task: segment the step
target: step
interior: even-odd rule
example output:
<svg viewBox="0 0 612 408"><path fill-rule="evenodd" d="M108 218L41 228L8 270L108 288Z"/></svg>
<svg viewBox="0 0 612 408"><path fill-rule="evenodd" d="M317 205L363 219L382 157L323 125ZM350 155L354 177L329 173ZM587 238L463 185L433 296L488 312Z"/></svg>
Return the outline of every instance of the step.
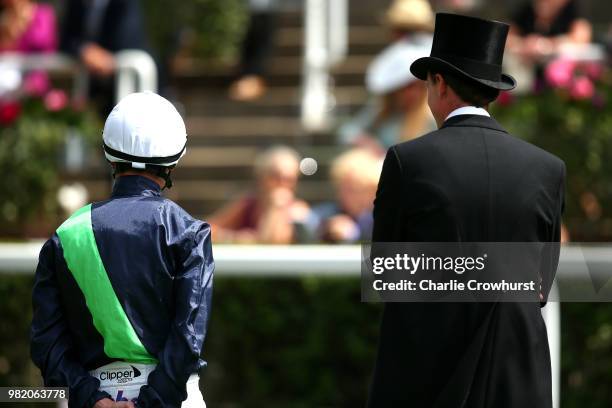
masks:
<svg viewBox="0 0 612 408"><path fill-rule="evenodd" d="M186 115L191 116L223 117L230 116L262 116L291 117L299 117L302 91L300 87L270 87L262 97L254 101L244 102L237 102L229 99L226 89L216 89L212 90L203 88L180 89L177 93L177 99L186 109ZM367 100L367 92L363 86L345 86L333 88L334 94L337 106L353 108L361 106Z"/></svg>
<svg viewBox="0 0 612 408"><path fill-rule="evenodd" d="M180 162L180 168L210 168L219 167L223 168L238 167L244 167L251 168L258 153L262 152L267 146L247 147L209 147L211 146L201 147L189 147L187 152ZM318 161L320 166L326 166L345 148L340 146L296 146L295 149L304 157L311 157Z"/></svg>
<svg viewBox="0 0 612 408"><path fill-rule="evenodd" d="M255 138L254 142L258 142L257 138L265 139L270 137L293 138L303 134L299 120L296 118L281 118L272 116L262 117L246 117L242 116L230 117L209 117L196 116L192 117L187 117L185 121L188 133L193 138L205 137L234 138Z"/></svg>
<svg viewBox="0 0 612 408"><path fill-rule="evenodd" d="M383 1L361 0L347 0L349 16L349 25L380 25L382 21L382 17L390 1L388 0ZM301 1L300 7L293 7L289 12L279 12L277 23L279 27L286 27L299 26L303 25L303 1Z"/></svg>
<svg viewBox="0 0 612 408"><path fill-rule="evenodd" d="M352 26L349 28L347 49L349 55L358 54L376 55L391 41L390 34L387 29L378 25L373 26ZM278 30L274 39L273 47L271 53L271 57L280 56L299 56L304 54L304 32L302 27L285 27Z"/></svg>
<svg viewBox="0 0 612 408"><path fill-rule="evenodd" d="M386 28L379 25L353 25L349 27L348 36L349 45L374 45L385 46L390 40L390 34ZM279 47L286 47L303 46L304 42L304 31L302 27L283 27L276 32L275 45Z"/></svg>
<svg viewBox="0 0 612 408"><path fill-rule="evenodd" d="M179 84L183 81L191 79L213 79L217 81L225 80L230 82L235 76L236 68L229 63L212 62L204 59L183 57L173 73L175 77L175 84ZM303 61L302 56L276 56L271 58L268 64L267 78L280 77L301 78L303 65ZM364 73L366 68L373 58L372 54L356 54L348 56L336 66L331 69L336 74L341 74Z"/></svg>
<svg viewBox="0 0 612 408"><path fill-rule="evenodd" d="M245 116L227 117L196 117L186 117L186 124L189 137L189 146L196 147L214 146L220 148L224 146L257 146L261 148L277 144L285 144L293 146L307 146L316 145L325 147L325 141L333 139L334 133L324 133L310 134L303 131L299 118L273 117L249 117Z"/></svg>

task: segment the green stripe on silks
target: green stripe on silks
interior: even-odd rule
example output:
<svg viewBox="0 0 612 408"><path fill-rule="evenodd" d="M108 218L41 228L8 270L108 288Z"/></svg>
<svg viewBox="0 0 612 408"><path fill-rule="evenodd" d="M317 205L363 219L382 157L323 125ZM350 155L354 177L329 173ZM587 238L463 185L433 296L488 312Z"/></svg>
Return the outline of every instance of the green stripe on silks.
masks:
<svg viewBox="0 0 612 408"><path fill-rule="evenodd" d="M107 356L129 362L152 364L158 362L147 351L137 335L115 293L100 256L93 231L91 216L91 203L77 211L56 230L60 240L67 265L84 296L88 308L93 318L93 324L104 340L104 351Z"/></svg>

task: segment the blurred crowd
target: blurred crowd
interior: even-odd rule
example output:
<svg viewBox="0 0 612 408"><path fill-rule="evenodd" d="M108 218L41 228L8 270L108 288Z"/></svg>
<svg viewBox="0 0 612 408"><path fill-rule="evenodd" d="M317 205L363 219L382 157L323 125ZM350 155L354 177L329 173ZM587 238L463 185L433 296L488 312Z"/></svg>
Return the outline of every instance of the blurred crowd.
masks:
<svg viewBox="0 0 612 408"><path fill-rule="evenodd" d="M433 36L435 11L446 10L469 13L483 2L476 0L394 0L384 13L383 23L388 35L388 43L369 64L364 81L369 96L367 102L350 118L337 125L337 144L346 150L333 160L328 178L335 190L335 201L314 205L297 196L300 172L300 156L292 147L278 146L267 149L256 158L253 170L254 180L252 190L222 207L209 218L217 241L245 243L258 242L284 244L299 242L358 242L369 238L372 227L372 208L385 151L392 144L416 138L435 129L436 124L428 108L426 86L409 72L413 60L429 55ZM142 13L138 0L65 0L62 4L63 18L58 19L52 5L31 0L0 0L0 53L32 54L62 52L79 59L90 74L89 96L97 101L101 112L108 112L113 102L115 53L128 49L148 50ZM593 27L581 12L579 0L524 0L508 20L511 24L506 62L508 71L519 75L518 82L528 87L544 75L544 68L551 60L585 51L593 40ZM252 101L266 93L266 62L277 27L278 2L273 0L252 0L248 2L250 15L235 80L228 89L229 96L236 101ZM0 94L10 88L6 67L0 63Z"/></svg>
<svg viewBox="0 0 612 408"><path fill-rule="evenodd" d="M142 13L139 1L108 0L65 0L61 5L63 17L59 24L56 11L50 3L37 2L33 0L2 0L0 8L0 53L35 54L61 52L72 56L80 61L90 75L89 86L89 96L95 99L102 113L108 112L112 107L114 100L114 75L116 68L115 53L122 50L130 49L147 50L147 45Z"/></svg>
<svg viewBox="0 0 612 408"><path fill-rule="evenodd" d="M116 68L114 54L125 49L149 50L140 2L136 0L64 0L59 2L62 16L59 25L52 3L39 3L33 0L1 0L0 5L0 53L13 52L28 54L62 51L79 59L94 78L93 90L102 90ZM468 13L481 4L480 0L432 0L432 4L426 0L403 0L392 2L384 17L384 23L389 33L389 45L372 63L367 74L366 85L371 94L381 100L359 114L355 123L341 131L343 142L364 142L355 135L355 127L370 126L385 145L385 133L399 130L403 138L411 138L428 129L427 115L417 101L425 99L422 86L413 85L414 81L401 63L427 53L430 45L434 10L447 10ZM577 51L575 46L592 42L592 26L582 13L578 0L524 0L510 17L511 31L508 42L511 62L518 61L522 67L540 67L548 60L560 54ZM276 30L279 2L275 0L248 0L249 15L248 26L243 40L236 78L229 90L230 97L237 100L254 100L265 93L266 60L270 53ZM397 114L404 109L412 119L399 124ZM381 125L389 119L397 128L393 130Z"/></svg>
<svg viewBox="0 0 612 408"><path fill-rule="evenodd" d="M389 44L369 63L364 82L369 95L368 101L354 116L340 124L337 130L338 144L346 146L347 151L335 159L331 167L330 177L336 193L336 201L311 207L295 196L299 170L299 158L296 152L287 147L272 148L257 159L255 191L222 209L210 219L219 239L230 242L256 242L279 243L304 242L358 242L369 238L372 226L372 210L382 159L388 147L399 142L413 139L435 129L436 125L427 105L427 91L424 83L413 76L408 68L415 59L429 55L433 36L435 14L434 7L461 12L468 12L479 4L475 1L452 1L431 3L426 0L394 0L384 15L384 23L388 32ZM509 54L507 64L522 67L520 82L529 87L544 74L543 66L561 55L569 55L592 42L592 26L581 14L577 0L533 0L524 2L515 12L511 19L511 30L508 41ZM235 98L244 100L258 98L264 91L264 70L259 70L256 75L257 92L244 92L249 96ZM254 80L250 73L242 78L243 84ZM239 79L232 90L235 94L241 83ZM565 230L563 240L569 239Z"/></svg>
<svg viewBox="0 0 612 408"><path fill-rule="evenodd" d="M330 176L335 190L336 200L311 207L303 200L295 195L300 171L300 157L294 149L284 146L277 146L265 151L256 158L254 171L255 177L255 185L252 192L228 204L214 214L209 219L217 240L222 242L245 243L268 243L279 244L319 242L346 243L366 241L370 238L372 229L372 206L382 165L382 159L366 149L355 148L347 151L335 158L331 166Z"/></svg>

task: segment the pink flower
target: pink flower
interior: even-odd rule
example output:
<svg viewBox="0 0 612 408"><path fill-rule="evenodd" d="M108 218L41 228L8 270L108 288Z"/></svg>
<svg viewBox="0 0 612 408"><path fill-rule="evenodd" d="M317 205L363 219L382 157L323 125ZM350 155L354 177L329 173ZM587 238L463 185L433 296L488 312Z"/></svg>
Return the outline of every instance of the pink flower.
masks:
<svg viewBox="0 0 612 408"><path fill-rule="evenodd" d="M0 102L0 126L8 126L15 122L19 116L21 112L21 106L17 102L10 101L6 102Z"/></svg>
<svg viewBox="0 0 612 408"><path fill-rule="evenodd" d="M559 59L551 62L546 68L545 73L545 77L547 81L551 86L561 88L568 88L572 82L573 72L577 64L573 61L565 59Z"/></svg>
<svg viewBox="0 0 612 408"><path fill-rule="evenodd" d="M48 90L50 86L49 80L47 74L42 71L35 71L26 76L24 83L24 89L26 93L33 96L42 97Z"/></svg>
<svg viewBox="0 0 612 408"><path fill-rule="evenodd" d="M511 93L507 91L502 91L499 96L497 100L500 106L507 106L511 104L514 100L514 95Z"/></svg>
<svg viewBox="0 0 612 408"><path fill-rule="evenodd" d="M44 98L44 103L46 108L50 111L57 111L61 110L65 108L68 102L68 96L63 90L53 89L47 93L47 94Z"/></svg>
<svg viewBox="0 0 612 408"><path fill-rule="evenodd" d="M590 78L595 81L601 78L603 74L603 66L601 63L597 62L588 62L584 64L583 68L586 74Z"/></svg>
<svg viewBox="0 0 612 408"><path fill-rule="evenodd" d="M574 99L579 100L591 99L594 95L595 91L595 88L592 82L587 76L581 76L576 78L572 85L570 90L570 94Z"/></svg>

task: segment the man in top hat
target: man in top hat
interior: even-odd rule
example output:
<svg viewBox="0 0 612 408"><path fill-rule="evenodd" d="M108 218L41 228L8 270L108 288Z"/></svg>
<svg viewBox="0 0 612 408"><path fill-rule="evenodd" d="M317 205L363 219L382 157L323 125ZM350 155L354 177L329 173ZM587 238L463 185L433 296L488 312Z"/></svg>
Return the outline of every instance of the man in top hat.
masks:
<svg viewBox="0 0 612 408"><path fill-rule="evenodd" d="M509 26L503 23L450 14L437 14L431 56L418 59L410 66L414 76L427 81L429 106L440 129L420 138L393 146L387 152L375 201L373 242L559 242L566 167L560 159L509 134L487 112L488 105L496 99L500 91L514 89L516 80L500 71ZM378 353L368 403L369 407L503 408L552 407L550 358L545 325L539 307L545 304L558 262L557 247L549 269L542 272L541 302L521 303L386 303L383 315Z"/></svg>

